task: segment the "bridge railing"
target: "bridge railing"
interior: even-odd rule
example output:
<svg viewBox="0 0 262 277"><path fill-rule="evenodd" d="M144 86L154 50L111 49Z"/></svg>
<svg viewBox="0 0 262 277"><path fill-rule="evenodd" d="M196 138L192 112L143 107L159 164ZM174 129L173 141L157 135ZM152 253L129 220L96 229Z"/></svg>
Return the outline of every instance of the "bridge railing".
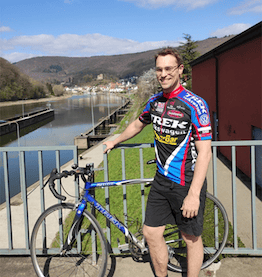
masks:
<svg viewBox="0 0 262 277"><path fill-rule="evenodd" d="M213 155L207 176L208 180L208 190L218 197L227 210L232 227L233 237L233 241L232 245L225 248L223 253L228 254L239 254L262 255L262 204L261 200L260 189L256 183L256 174L261 174L261 168L260 173L256 172L256 164L257 160L262 158L255 154L258 147L262 148L262 141L255 141L248 141L212 142L212 149ZM1 223L0 234L0 255L25 255L29 254L29 241L33 225L42 211L52 203L46 204L47 201L57 201L54 197L48 194L48 189L44 192L42 189L46 177L43 170L43 164L49 162L45 160L45 151L53 151L55 154L55 164L59 170L61 166L60 156L62 151L72 151L72 159L69 164L78 163L77 150L77 146L66 146L40 147L36 147L4 147L0 148L0 169L3 175L4 183L5 203L0 205L0 219ZM40 203L36 203L26 183L26 174L25 153L28 151L36 151L38 158L34 161L38 167L39 182L35 189L40 189L37 193L40 197ZM18 197L22 205L17 205L10 195L10 171L9 156L11 152L15 152L19 153L19 171L11 174L16 174L17 182L20 182L21 190L21 196ZM244 182L238 177L236 150L239 147L250 147L251 159L246 161L251 166L251 177ZM121 150L122 178L126 179L126 170L125 165L126 149L136 148L138 152L140 164L140 177L144 179L143 154L144 149L153 147L154 145L150 144L120 145L118 146ZM220 147L231 147L230 169L222 163L218 153ZM146 200L144 194L145 184L141 184L141 205L142 221L144 220L145 214L145 204ZM109 172L108 157L105 153L103 157L104 163L104 181L108 180ZM124 214L128 214L127 204L129 197L125 197L126 191L123 187L123 204ZM109 192L109 188L104 188L106 208L110 209ZM75 183L75 187L72 192L77 198L79 194L78 185ZM107 237L110 242L111 239L111 232L110 225L107 225ZM15 243L17 237L23 236L23 245ZM239 238L244 242L244 246L239 246L238 240ZM19 220L19 228L14 228L14 223ZM42 207L37 209L38 204ZM59 190L60 184L57 185Z"/></svg>

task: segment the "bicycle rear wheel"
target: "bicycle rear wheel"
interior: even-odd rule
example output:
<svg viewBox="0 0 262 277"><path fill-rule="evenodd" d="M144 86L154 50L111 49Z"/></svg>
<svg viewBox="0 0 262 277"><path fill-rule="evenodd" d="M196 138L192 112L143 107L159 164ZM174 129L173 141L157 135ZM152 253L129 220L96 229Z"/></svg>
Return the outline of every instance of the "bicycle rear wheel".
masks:
<svg viewBox="0 0 262 277"><path fill-rule="evenodd" d="M83 214L84 218L79 227L79 232L74 243L70 249L64 253L60 252L66 239L75 215L74 205L67 203L61 203L48 208L39 218L36 223L33 230L31 240L31 256L34 268L38 276L46 276L50 277L61 276L65 277L68 276L99 276L104 276L107 264L107 253L106 241L102 230L95 218L86 210Z"/></svg>
<svg viewBox="0 0 262 277"><path fill-rule="evenodd" d="M201 270L207 267L217 259L221 253L226 243L228 235L228 229L229 227L227 214L223 206L219 200L212 195L207 192L207 194L204 217L204 223L202 235L202 239L204 247L204 258ZM176 225L167 225L164 235L168 248L169 254L169 258L168 269L173 271L180 272L187 272L187 254L186 245L184 241L181 237L180 233Z"/></svg>

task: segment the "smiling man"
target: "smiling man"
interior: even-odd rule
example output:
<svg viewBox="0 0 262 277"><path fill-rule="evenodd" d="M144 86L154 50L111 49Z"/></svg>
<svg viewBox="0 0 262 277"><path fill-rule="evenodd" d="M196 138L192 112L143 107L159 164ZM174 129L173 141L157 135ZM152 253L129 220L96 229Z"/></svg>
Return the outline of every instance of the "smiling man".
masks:
<svg viewBox="0 0 262 277"><path fill-rule="evenodd" d="M136 135L148 124L152 124L155 135L155 151L157 163L157 170L148 198L143 232L149 246L150 254L154 267L156 275L160 277L167 277L168 251L163 236L166 224L177 224L187 245L187 277L197 277L203 261L203 246L201 236L203 225L203 216L205 203L206 183L205 177L211 156L211 141L212 137L208 107L203 99L182 87L180 83L180 77L183 71L183 65L182 60L175 49L168 47L160 51L155 57L157 78L163 91L152 96L147 103L145 108L139 118L129 125L121 135L113 141L105 142L106 146L105 152L112 149L115 145Z"/></svg>

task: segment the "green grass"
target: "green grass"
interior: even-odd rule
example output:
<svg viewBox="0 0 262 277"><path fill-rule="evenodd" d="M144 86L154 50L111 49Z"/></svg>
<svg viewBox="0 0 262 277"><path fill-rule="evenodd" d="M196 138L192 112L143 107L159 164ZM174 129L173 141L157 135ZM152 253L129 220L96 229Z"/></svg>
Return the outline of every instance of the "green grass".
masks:
<svg viewBox="0 0 262 277"><path fill-rule="evenodd" d="M142 211L141 196L141 187L138 183L137 185L126 185L127 209L128 219L134 219L136 223L131 226L128 226L132 232L137 233L138 225L142 225L142 216L141 209ZM125 165L126 179L140 178L140 170L139 149L127 149L125 152ZM117 216L120 221L124 222L123 192L123 186L119 187L113 187L109 188L110 202L110 213ZM109 180L122 180L122 174L121 151L120 149L115 149L108 154ZM144 173L144 178L151 178L155 175L156 168L155 164L151 165L146 164L147 161L155 157L154 150L153 148L145 148L143 151ZM135 137L125 142L126 143L153 143L153 133L152 126L146 126L142 132ZM124 243L124 236L117 228L113 227L111 230L111 237L112 247L116 247L117 238L119 238L121 243ZM105 206L105 193L104 189L96 189L96 200ZM98 171L95 176L95 182L104 181L104 171ZM97 218L103 228L106 228L106 219L99 213L97 213ZM145 188L145 201L146 199L150 188Z"/></svg>

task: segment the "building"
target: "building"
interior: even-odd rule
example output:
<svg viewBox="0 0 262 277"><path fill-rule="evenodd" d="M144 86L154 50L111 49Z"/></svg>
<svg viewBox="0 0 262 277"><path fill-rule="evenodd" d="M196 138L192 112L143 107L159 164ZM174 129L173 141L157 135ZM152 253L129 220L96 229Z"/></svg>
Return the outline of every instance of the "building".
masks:
<svg viewBox="0 0 262 277"><path fill-rule="evenodd" d="M209 105L211 120L213 126L214 140L226 141L233 140L245 140L262 139L262 115L261 117L262 72L261 68L262 62L262 22L259 23L198 58L191 63L192 69L192 91L205 99ZM247 147L243 147L237 150L237 167L250 177L250 149ZM261 173L261 162L262 156L261 145L256 148L256 160L257 182L262 186ZM230 160L231 154L230 148L223 147L220 151L226 157Z"/></svg>
<svg viewBox="0 0 262 277"><path fill-rule="evenodd" d="M97 74L97 80L103 80L104 77L103 74L99 74L98 76Z"/></svg>

